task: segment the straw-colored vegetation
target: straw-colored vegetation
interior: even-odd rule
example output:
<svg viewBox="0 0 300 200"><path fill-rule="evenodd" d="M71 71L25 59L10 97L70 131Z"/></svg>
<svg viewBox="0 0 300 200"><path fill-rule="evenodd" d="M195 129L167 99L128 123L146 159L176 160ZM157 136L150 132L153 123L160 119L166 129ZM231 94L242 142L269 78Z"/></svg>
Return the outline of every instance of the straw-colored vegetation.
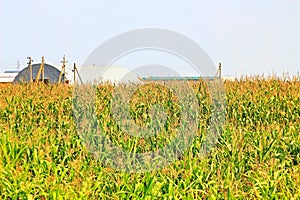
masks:
<svg viewBox="0 0 300 200"><path fill-rule="evenodd" d="M192 85L198 98L202 115L198 132L192 145L183 157L163 169L144 173L133 173L121 172L105 166L88 151L76 131L72 113L72 87L60 85L0 85L0 199L117 199L122 198L143 199L164 198L187 199L204 198L215 199L236 198L243 199L248 198L255 199L259 198L272 199L300 199L300 82L295 80L287 82L276 79L261 80L257 79L232 82L224 83L227 99L227 118L221 135L215 148L207 156L201 156L200 151L202 137L205 133L210 112L209 107L210 101L204 86L200 81ZM172 137L172 127L178 126L177 114L169 118L166 138L156 137L145 140L136 140L121 133L113 123L109 109L113 87L108 85L99 86L97 104L100 126L110 134L112 140L125 148L135 147L137 151L147 151L157 147L161 144L168 142L168 137ZM133 97L131 102L132 110L132 115L137 124L149 123L149 116L145 115L147 108L152 102L149 95L150 87ZM174 96L170 96L159 100L169 114L180 112Z"/></svg>

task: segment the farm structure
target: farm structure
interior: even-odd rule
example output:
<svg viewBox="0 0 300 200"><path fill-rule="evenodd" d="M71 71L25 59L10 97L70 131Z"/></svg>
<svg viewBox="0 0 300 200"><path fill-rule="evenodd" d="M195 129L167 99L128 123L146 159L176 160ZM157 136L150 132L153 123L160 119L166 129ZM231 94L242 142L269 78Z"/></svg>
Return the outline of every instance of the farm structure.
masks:
<svg viewBox="0 0 300 200"><path fill-rule="evenodd" d="M49 64L45 63L44 59L44 55L42 58L42 62L37 64L32 64L33 61L30 56L26 58L29 59L28 66L21 70L22 71L16 70L7 70L3 73L0 73L0 83L25 83L36 82L34 83L41 82L54 84L59 83L69 83L69 81L66 77L65 64L66 64L65 55L63 58L61 70ZM74 68L76 67L74 63Z"/></svg>
<svg viewBox="0 0 300 200"><path fill-rule="evenodd" d="M29 67L24 68L15 78L13 82L15 83L26 82L30 82L31 79L34 82L36 82L36 80L40 81L44 81L46 83L54 83L63 82L63 81L65 78L63 74L59 80L60 72L57 68L48 64L44 64L44 75L43 73L44 78L40 77L42 76L37 76L40 68L41 64L35 64L30 67L32 68L30 71ZM32 73L29 72L32 70Z"/></svg>
<svg viewBox="0 0 300 200"><path fill-rule="evenodd" d="M56 68L55 67L45 63L44 60L44 55L42 58L42 63L32 65L32 61L31 57L28 57L29 61L28 63L28 67L27 67L20 71L18 75L15 78L13 82L15 83L28 82L34 82L55 83L62 83L67 82L66 78L65 77L65 55L63 58L63 62L62 69L61 71Z"/></svg>
<svg viewBox="0 0 300 200"><path fill-rule="evenodd" d="M15 78L18 74L18 71L7 71L9 70L5 71L2 73L0 73L0 83L9 83L13 82Z"/></svg>
<svg viewBox="0 0 300 200"><path fill-rule="evenodd" d="M99 66L92 66L79 75L75 62L72 71L74 76L72 82L84 83L86 79L87 80L93 80L93 77L101 82L116 82L123 81L127 78L131 81L135 80L150 81L172 81L176 80L183 81L197 81L200 79L210 80L214 80L218 79L223 81L230 80L235 80L231 77L222 77L221 72L221 64L220 62L215 76L208 76L204 77L196 76L182 76L178 77L172 76L156 76L140 77L126 68L122 67L111 66L110 68ZM66 59L63 55L62 65L60 69L52 65L45 63L43 55L41 63L32 64L33 60L29 57L26 58L29 59L28 66L20 71L13 70L7 71L4 73L0 73L0 83L21 83L40 82L54 84L61 83L65 83L69 84L71 80L66 77ZM75 78L77 74L78 78Z"/></svg>

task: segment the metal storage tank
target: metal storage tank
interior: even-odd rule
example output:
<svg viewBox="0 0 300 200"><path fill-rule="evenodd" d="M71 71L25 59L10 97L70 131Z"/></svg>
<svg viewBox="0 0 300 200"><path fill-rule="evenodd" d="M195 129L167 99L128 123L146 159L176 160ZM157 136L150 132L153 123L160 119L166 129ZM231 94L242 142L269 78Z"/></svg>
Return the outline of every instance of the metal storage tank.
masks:
<svg viewBox="0 0 300 200"><path fill-rule="evenodd" d="M56 68L55 67L48 64L44 63L44 82L49 83L57 83L60 73L60 71ZM26 82L30 82L30 71L29 66L19 72L19 73L15 78L13 82L15 83ZM41 65L42 64L33 64L32 67L32 78L34 82L36 78ZM61 82L63 82L65 79L64 74L62 74L61 78ZM38 78L41 79L42 75Z"/></svg>

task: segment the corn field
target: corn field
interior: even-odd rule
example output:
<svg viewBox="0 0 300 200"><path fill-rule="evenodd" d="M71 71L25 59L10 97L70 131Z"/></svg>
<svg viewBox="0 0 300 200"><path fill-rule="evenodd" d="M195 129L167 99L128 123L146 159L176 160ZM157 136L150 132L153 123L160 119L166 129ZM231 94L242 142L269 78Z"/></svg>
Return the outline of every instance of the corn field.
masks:
<svg viewBox="0 0 300 200"><path fill-rule="evenodd" d="M228 198L247 199L300 199L300 80L285 81L275 78L257 78L224 82L226 94L226 120L216 146L206 155L201 154L200 149L207 130L211 101L206 87L203 81L189 83L196 93L200 111L199 127L192 144L180 158L162 169L140 173L127 173L106 166L89 151L77 132L72 110L73 98L73 87L64 85L23 84L7 85L0 85L0 199L206 199L223 199ZM180 108L175 97L166 90L150 84L133 96L131 102L131 114L137 124L149 123L150 117L146 114L151 104L158 102L163 106L169 116L162 134L144 139L137 139L122 132L114 122L110 108L113 85L103 84L97 88L96 100L97 116L100 126L109 136L111 140L119 146L130 151L144 152L159 148L171 140L179 123Z"/></svg>

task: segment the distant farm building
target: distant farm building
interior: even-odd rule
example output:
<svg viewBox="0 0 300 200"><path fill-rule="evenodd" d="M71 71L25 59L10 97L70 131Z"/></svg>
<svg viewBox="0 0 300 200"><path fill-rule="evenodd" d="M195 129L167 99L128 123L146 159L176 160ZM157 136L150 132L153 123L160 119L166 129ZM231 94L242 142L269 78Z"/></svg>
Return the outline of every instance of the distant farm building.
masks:
<svg viewBox="0 0 300 200"><path fill-rule="evenodd" d="M0 73L0 83L8 83L13 82L13 81L18 74L19 72L19 70L14 69L12 70L6 70L2 73Z"/></svg>
<svg viewBox="0 0 300 200"><path fill-rule="evenodd" d="M44 74L39 76L41 77L37 77L40 69L41 64L33 64L32 67L32 72L29 71L31 71L29 67L24 68L23 70L19 72L19 74L15 77L13 81L14 83L29 82L30 82L31 77L34 82L37 78L38 79L41 81L42 81L42 77L43 75L44 79L43 81L47 83L58 83L59 81L59 76L60 78L60 82L63 82L65 79L64 74L63 74L60 76L61 71L56 68L55 67L45 63L44 66L43 73Z"/></svg>

